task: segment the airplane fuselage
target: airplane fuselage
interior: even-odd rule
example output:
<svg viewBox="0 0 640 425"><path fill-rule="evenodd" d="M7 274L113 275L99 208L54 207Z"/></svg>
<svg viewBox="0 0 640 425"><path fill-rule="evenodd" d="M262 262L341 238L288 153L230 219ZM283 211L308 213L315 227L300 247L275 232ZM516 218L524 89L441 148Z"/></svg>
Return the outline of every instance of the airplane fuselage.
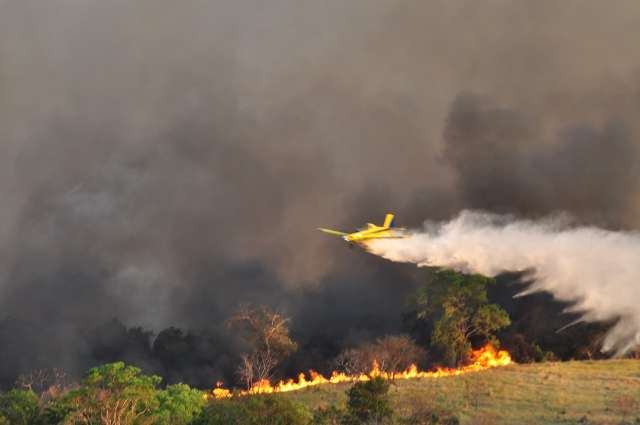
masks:
<svg viewBox="0 0 640 425"><path fill-rule="evenodd" d="M344 240L351 243L360 243L365 242L372 239L393 238L397 238L404 237L399 234L402 229L391 230L391 229L387 227L383 227L376 226L363 230L343 236Z"/></svg>
<svg viewBox="0 0 640 425"><path fill-rule="evenodd" d="M330 229L320 228L317 230L330 234L342 237L343 240L352 244L363 244L370 240L377 239L387 239L391 238L395 239L408 237L405 230L401 228L395 227L393 214L387 214L383 226L378 226L371 223L367 223L366 228L360 229L352 233L348 233Z"/></svg>

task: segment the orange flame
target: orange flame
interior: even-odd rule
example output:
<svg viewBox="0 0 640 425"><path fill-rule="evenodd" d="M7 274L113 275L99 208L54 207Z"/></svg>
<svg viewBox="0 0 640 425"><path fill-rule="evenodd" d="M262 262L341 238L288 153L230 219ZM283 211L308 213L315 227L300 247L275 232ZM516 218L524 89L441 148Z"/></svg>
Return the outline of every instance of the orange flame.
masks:
<svg viewBox="0 0 640 425"><path fill-rule="evenodd" d="M256 383L248 390L234 391L222 387L222 383L217 383L217 387L205 397L218 399L229 398L235 396L240 396L286 392L299 390L303 388L325 384L335 384L349 382L367 381L375 377L386 379L439 378L449 376L455 376L470 372L474 372L496 367L509 365L513 361L507 351L497 350L492 345L487 345L471 352L471 364L458 368L439 368L433 371L419 371L416 365L412 365L403 372L391 373L380 370L376 361L372 366L372 370L367 374L351 375L334 371L328 378L312 370L309 371L308 377L303 373L299 374L297 381L291 379L273 384L268 380L263 380Z"/></svg>

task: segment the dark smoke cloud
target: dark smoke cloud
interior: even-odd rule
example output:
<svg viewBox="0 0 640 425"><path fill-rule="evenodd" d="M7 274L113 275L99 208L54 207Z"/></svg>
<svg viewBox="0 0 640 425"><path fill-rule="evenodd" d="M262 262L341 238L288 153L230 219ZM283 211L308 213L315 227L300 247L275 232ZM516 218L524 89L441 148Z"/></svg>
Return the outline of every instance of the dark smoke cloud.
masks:
<svg viewBox="0 0 640 425"><path fill-rule="evenodd" d="M544 138L539 129L526 114L516 109L497 106L489 99L468 94L458 96L454 103L445 128L445 157L457 169L459 190L466 206L500 212L516 213L522 216L540 215L564 211L588 222L613 226L628 224L629 212L635 210L637 193L640 189L640 169L637 165L638 147L633 141L631 124L619 119L608 121L599 126L578 122L559 129L549 144L536 143Z"/></svg>
<svg viewBox="0 0 640 425"><path fill-rule="evenodd" d="M21 328L16 333L44 343L14 344L14 352L41 351L54 340L67 350L68 363L90 363L95 356L81 344L83 328L96 327L112 318L158 330L171 325L194 328L216 327L240 301L264 302L295 315L298 336L330 328L335 339L362 338L384 332L400 327L397 311L417 279L402 268L369 258L313 231L318 224L345 228L380 219L387 210L395 210L405 224L414 225L425 218L442 219L465 207L534 215L563 210L592 223L631 228L638 224L637 131L640 7L636 1L619 2L614 9L599 2L537 2L409 1L396 4L380 0L312 2L294 0L217 2L129 1L12 0L0 2L0 254L0 310L4 316L56 330L43 335Z"/></svg>

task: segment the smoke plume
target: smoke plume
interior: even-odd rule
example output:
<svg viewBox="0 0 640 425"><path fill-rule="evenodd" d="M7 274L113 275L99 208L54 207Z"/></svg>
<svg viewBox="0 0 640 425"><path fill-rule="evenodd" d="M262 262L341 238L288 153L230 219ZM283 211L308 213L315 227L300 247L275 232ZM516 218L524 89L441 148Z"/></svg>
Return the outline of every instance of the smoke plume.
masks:
<svg viewBox="0 0 640 425"><path fill-rule="evenodd" d="M372 241L367 248L373 253L393 261L413 263L422 266L445 267L492 276L509 271L530 272L531 286L522 294L547 290L558 299L571 304L569 311L582 313L581 319L587 321L618 321L604 339L603 350L623 354L640 344L640 308L637 302L640 297L640 265L636 260L640 252L640 234L629 232L613 232L594 227L571 227L566 217L549 218L536 221L515 219L511 217L464 210L450 222L426 223L424 231L416 232L406 239Z"/></svg>
<svg viewBox="0 0 640 425"><path fill-rule="evenodd" d="M267 304L292 316L298 341L332 341L322 347L378 336L402 327L398 313L412 289L425 279L412 268L367 256L315 231L318 225L349 230L393 211L402 223L418 223L426 216L441 221L466 208L534 218L565 210L582 222L620 230L640 227L640 154L638 150L640 90L640 1L620 0L614 6L598 0L517 2L460 0L324 0L252 0L189 2L166 0L0 0L0 384L40 364L83 370L108 358L86 344L85 333L117 318L126 326L142 326L157 333L170 326L206 331L224 321L239 303ZM225 348L233 342L219 337L214 345ZM232 372L231 361L214 366ZM189 370L203 370L195 360Z"/></svg>

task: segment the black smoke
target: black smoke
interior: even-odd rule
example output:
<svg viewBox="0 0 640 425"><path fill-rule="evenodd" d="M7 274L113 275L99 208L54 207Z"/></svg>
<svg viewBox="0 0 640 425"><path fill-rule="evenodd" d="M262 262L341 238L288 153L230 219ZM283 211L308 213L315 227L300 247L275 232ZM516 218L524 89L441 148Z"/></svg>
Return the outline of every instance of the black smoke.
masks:
<svg viewBox="0 0 640 425"><path fill-rule="evenodd" d="M444 132L445 145L444 156L457 169L457 187L467 207L524 216L539 216L566 211L579 220L611 227L624 226L629 214L636 206L635 194L640 191L638 159L640 153L632 135L632 129L619 117L613 115L598 125L580 121L569 123L557 130L549 143L545 143L540 124L518 108L499 106L492 99L470 94L460 94L454 102Z"/></svg>

